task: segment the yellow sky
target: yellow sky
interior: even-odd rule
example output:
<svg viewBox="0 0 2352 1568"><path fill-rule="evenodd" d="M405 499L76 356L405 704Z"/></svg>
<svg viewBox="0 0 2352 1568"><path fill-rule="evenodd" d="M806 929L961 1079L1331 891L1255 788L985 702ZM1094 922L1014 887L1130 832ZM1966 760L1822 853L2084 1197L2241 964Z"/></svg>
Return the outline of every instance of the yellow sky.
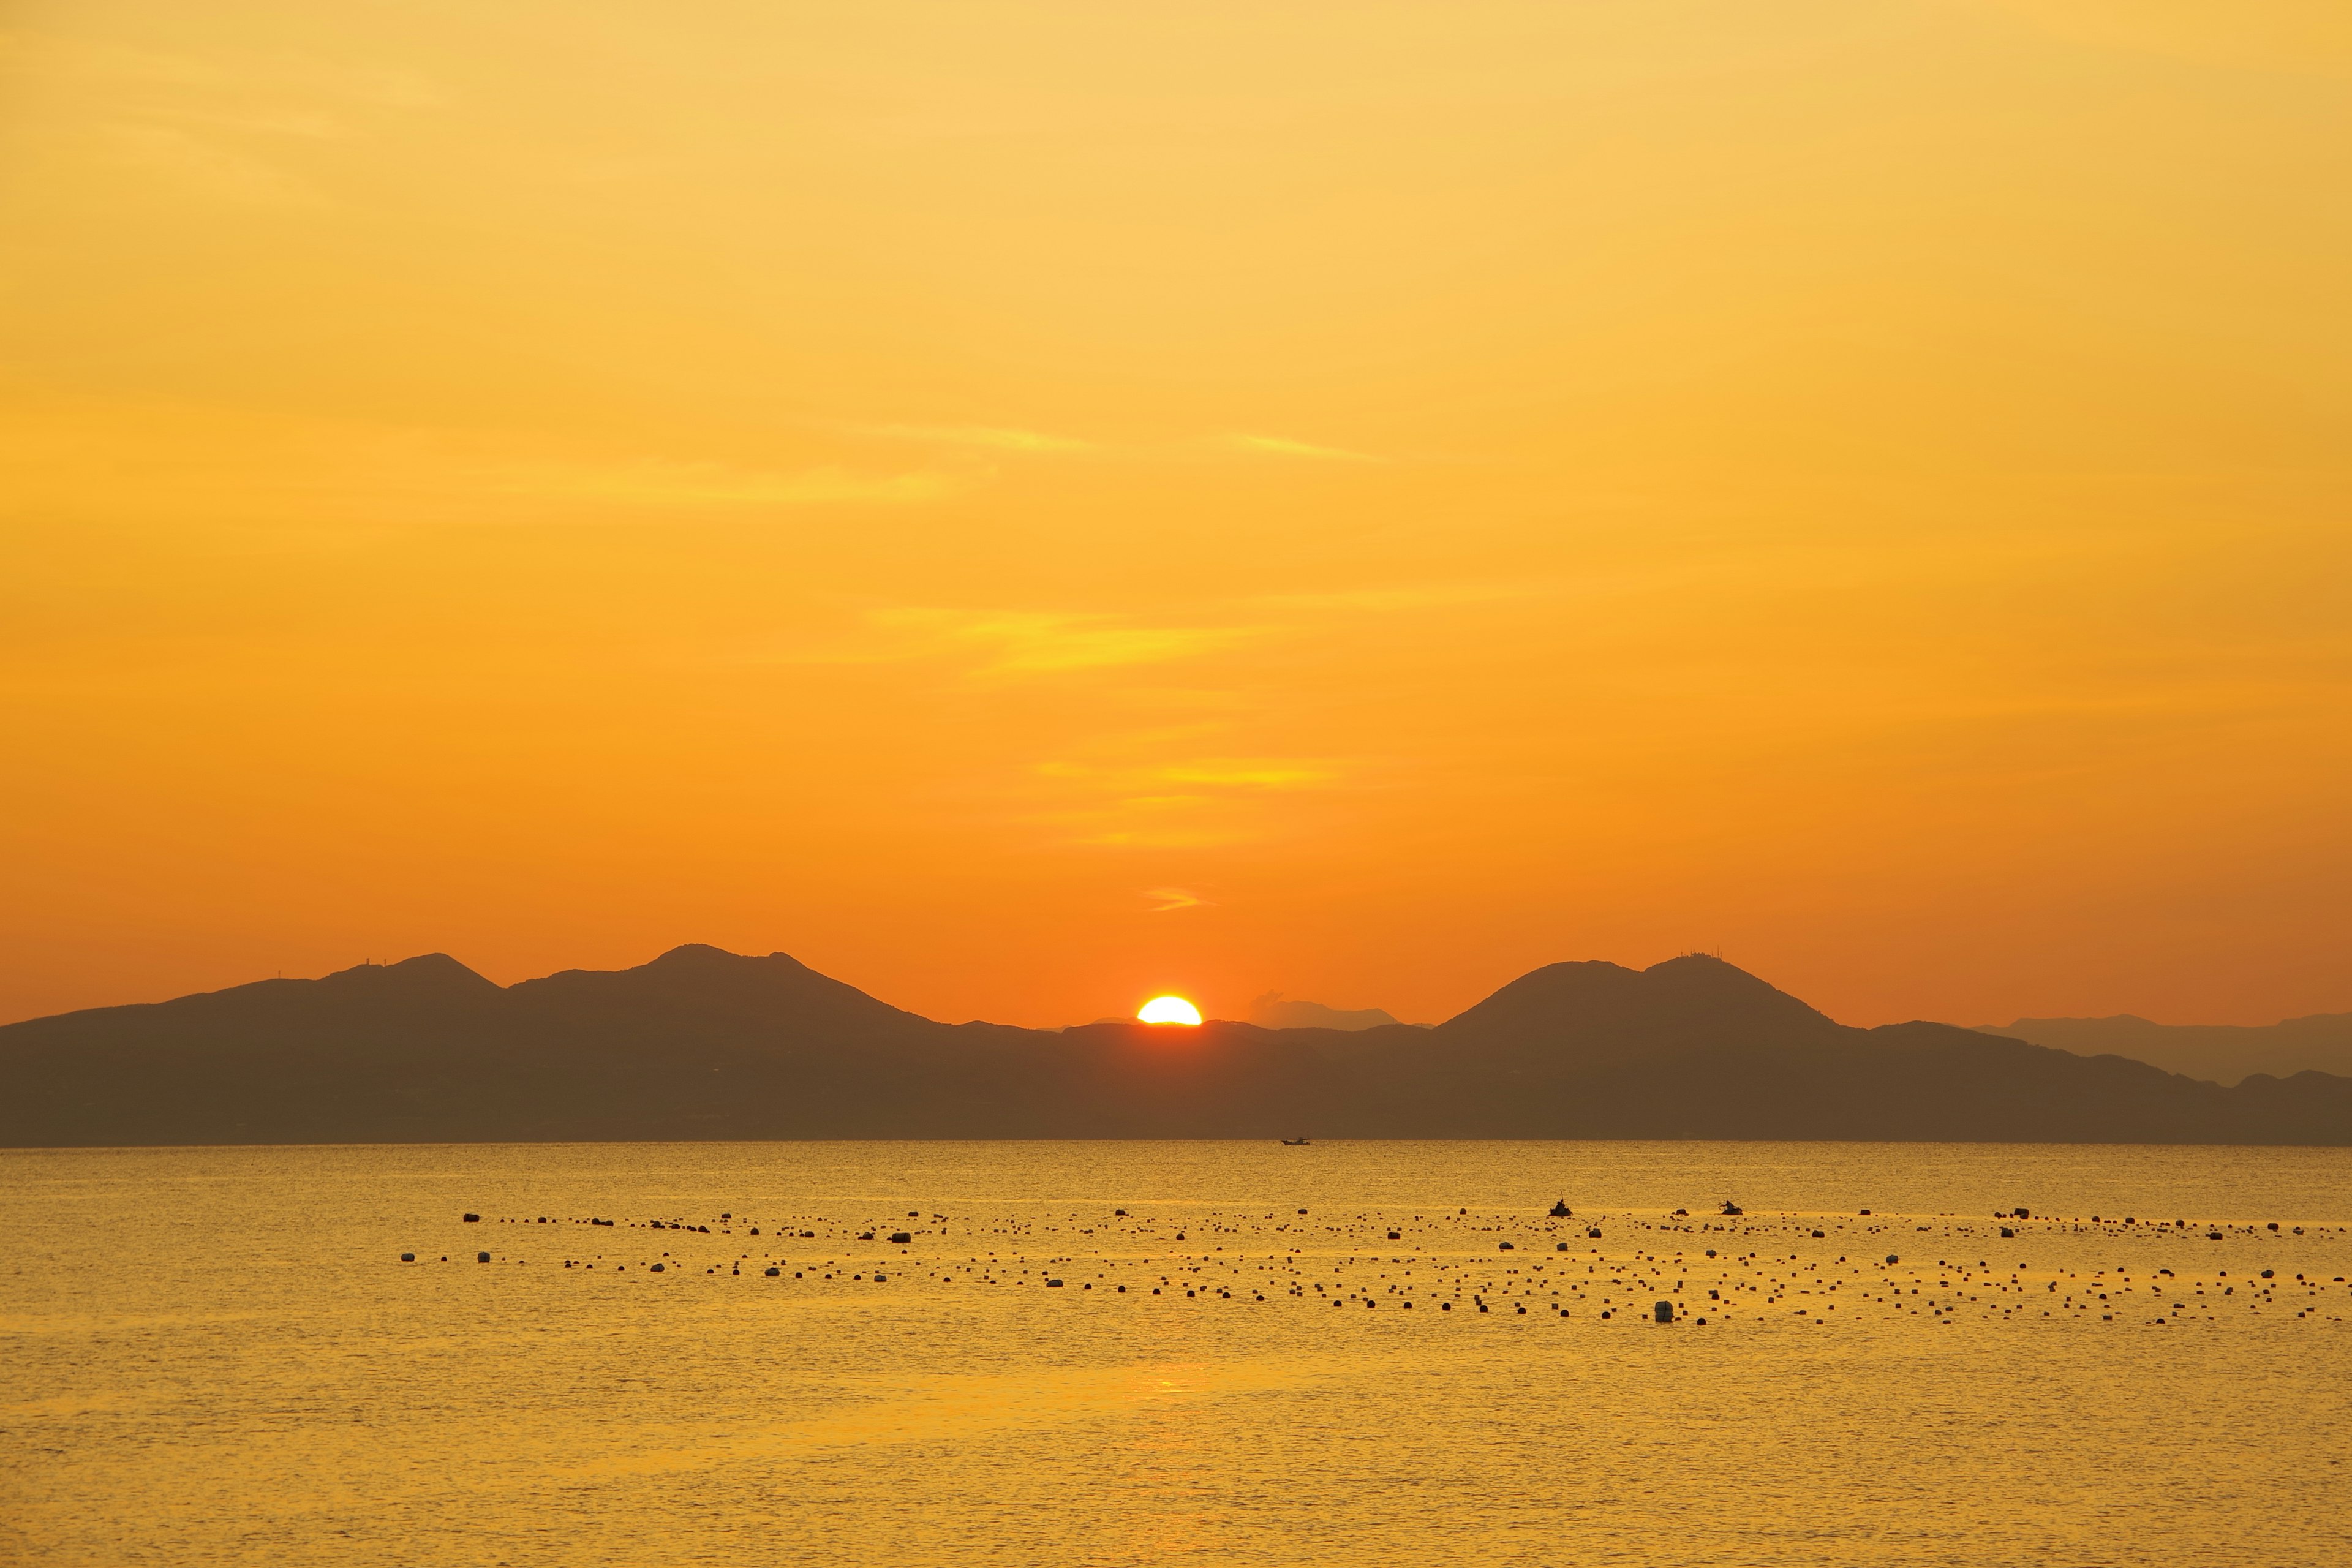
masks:
<svg viewBox="0 0 2352 1568"><path fill-rule="evenodd" d="M360 4L27 0L0 42L0 1018L446 949L496 978L638 962L682 940L782 951L933 1016L1058 1025L1178 990L1230 1016L1263 990L1435 1020L1539 962L1716 949L1850 1021L2127 1011L2187 1021L2352 1009L2352 12L2303 0L1341 4Z"/></svg>

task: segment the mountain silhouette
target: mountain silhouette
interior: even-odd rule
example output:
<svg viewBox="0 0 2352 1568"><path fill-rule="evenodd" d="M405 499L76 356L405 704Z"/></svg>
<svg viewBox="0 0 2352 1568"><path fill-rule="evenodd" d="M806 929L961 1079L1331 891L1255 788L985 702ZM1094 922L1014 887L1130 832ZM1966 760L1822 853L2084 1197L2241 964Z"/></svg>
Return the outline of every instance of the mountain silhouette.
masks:
<svg viewBox="0 0 2352 1568"><path fill-rule="evenodd" d="M2266 1026L2164 1025L2129 1015L2095 1018L2021 1018L2008 1026L1981 1026L1982 1032L2014 1037L2084 1055L2109 1054L2130 1057L2190 1077L2232 1084L2255 1072L2284 1077L2305 1069L2352 1077L2352 1013L2294 1017Z"/></svg>
<svg viewBox="0 0 2352 1568"><path fill-rule="evenodd" d="M1270 1029L1297 1028L1322 1028L1353 1030L1395 1025L1401 1021L1381 1008L1339 1009L1316 1002L1286 999L1279 992L1268 992L1253 1001L1247 1022Z"/></svg>
<svg viewBox="0 0 2352 1568"><path fill-rule="evenodd" d="M1680 1138L2352 1143L2352 1079L2311 1072L2222 1088L2112 1055L2087 1056L1938 1023L1849 1028L1733 965L1696 954L1638 971L1606 963L1562 963L1532 972L1436 1027L1276 1028L1223 1021L1183 1030L1110 1021L1058 1031L934 1021L897 1008L779 953L755 958L694 944L621 972L568 971L502 988L441 953L302 981L273 980L158 1004L89 1010L0 1026L0 1146L688 1139L1205 1137Z"/></svg>

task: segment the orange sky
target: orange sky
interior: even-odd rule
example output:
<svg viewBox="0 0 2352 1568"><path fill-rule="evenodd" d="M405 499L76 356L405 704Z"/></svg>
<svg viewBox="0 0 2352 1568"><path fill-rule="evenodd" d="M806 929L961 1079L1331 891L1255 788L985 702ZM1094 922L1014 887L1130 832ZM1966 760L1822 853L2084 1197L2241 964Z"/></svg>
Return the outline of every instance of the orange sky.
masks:
<svg viewBox="0 0 2352 1568"><path fill-rule="evenodd" d="M0 38L0 1018L445 949L496 978L640 962L683 940L782 951L932 1016L1059 1025L1177 990L1229 1016L1264 990L1434 1021L1540 962L1715 949L1850 1022L2129 1011L2185 1022L2352 1009L2352 14L2336 0L1305 4L356 4L26 0Z"/></svg>

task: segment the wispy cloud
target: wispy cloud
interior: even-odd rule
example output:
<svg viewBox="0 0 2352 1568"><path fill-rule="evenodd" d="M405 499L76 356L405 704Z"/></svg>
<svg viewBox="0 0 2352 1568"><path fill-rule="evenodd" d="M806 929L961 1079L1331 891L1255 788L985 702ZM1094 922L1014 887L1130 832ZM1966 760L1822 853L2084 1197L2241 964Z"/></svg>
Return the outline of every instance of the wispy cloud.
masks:
<svg viewBox="0 0 2352 1568"><path fill-rule="evenodd" d="M1310 787L1334 781L1338 773L1329 763L1286 759L1235 759L1173 764L1157 771L1157 777L1170 784L1223 788L1276 790Z"/></svg>
<svg viewBox="0 0 2352 1568"><path fill-rule="evenodd" d="M962 611L906 607L873 612L868 618L873 626L899 636L898 658L935 657L960 651L979 656L979 670L992 674L1039 674L1171 661L1228 647L1257 634L1254 627L1145 625L1111 615L1041 612Z"/></svg>
<svg viewBox="0 0 2352 1568"><path fill-rule="evenodd" d="M1064 453L1091 450L1094 444L1076 438L1020 427L977 425L945 425L863 424L843 426L853 433L953 448L1030 454Z"/></svg>
<svg viewBox="0 0 2352 1568"><path fill-rule="evenodd" d="M1142 896L1155 901L1150 912L1170 912L1184 909L1211 906L1211 901L1188 889L1180 888L1156 888L1143 890Z"/></svg>
<svg viewBox="0 0 2352 1568"><path fill-rule="evenodd" d="M1038 762L1030 770L1034 805L1025 816L1073 845L1112 849L1202 847L1262 840L1297 819L1297 806L1281 804L1300 793L1343 788L1354 764L1328 757L1203 754L1193 749L1204 736L1180 730L1104 737L1088 756L1067 756ZM1193 889L1167 886L1146 890L1166 910L1211 902Z"/></svg>
<svg viewBox="0 0 2352 1568"><path fill-rule="evenodd" d="M1325 461L1375 462L1382 460L1374 456L1348 449L1317 444L1283 437L1235 432L1225 438L1229 444L1246 451L1268 455Z"/></svg>
<svg viewBox="0 0 2352 1568"><path fill-rule="evenodd" d="M176 189L183 195L247 206L317 206L322 202L315 188L277 165L177 126L126 123L107 127L106 139L115 162Z"/></svg>
<svg viewBox="0 0 2352 1568"><path fill-rule="evenodd" d="M1330 759L1259 758L1206 759L1106 765L1058 761L1039 763L1036 770L1041 776L1082 782L1111 793L1141 800L1170 801L1197 792L1286 790L1314 787L1336 782L1344 770Z"/></svg>
<svg viewBox="0 0 2352 1568"><path fill-rule="evenodd" d="M1247 602L1254 606L1282 611L1339 611L1375 614L1397 613L1550 597L1559 594L1559 584L1540 579L1508 582L1463 582L1370 586L1328 592L1259 595Z"/></svg>

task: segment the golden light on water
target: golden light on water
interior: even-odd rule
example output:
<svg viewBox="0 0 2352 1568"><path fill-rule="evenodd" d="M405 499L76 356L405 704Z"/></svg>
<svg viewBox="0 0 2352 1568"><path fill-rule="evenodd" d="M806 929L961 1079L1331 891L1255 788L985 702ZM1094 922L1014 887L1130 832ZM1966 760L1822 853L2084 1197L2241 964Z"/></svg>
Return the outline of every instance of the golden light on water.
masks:
<svg viewBox="0 0 2352 1568"><path fill-rule="evenodd" d="M1193 1004L1179 996L1162 995L1154 998L1143 1005L1137 1016L1139 1021L1149 1024L1199 1026L1202 1021L1201 1013Z"/></svg>

